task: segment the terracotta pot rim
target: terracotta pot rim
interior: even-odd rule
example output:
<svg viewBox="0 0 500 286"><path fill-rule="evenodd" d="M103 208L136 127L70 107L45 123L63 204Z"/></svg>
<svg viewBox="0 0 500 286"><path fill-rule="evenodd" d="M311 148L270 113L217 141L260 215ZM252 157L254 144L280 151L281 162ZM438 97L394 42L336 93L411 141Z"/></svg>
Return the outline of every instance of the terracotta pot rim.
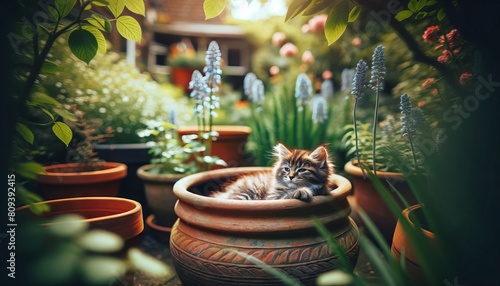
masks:
<svg viewBox="0 0 500 286"><path fill-rule="evenodd" d="M153 165L155 164L148 164L142 166L137 169L137 176L141 179L145 181L160 182L174 182L188 175L184 174L152 174L147 171L155 166Z"/></svg>
<svg viewBox="0 0 500 286"><path fill-rule="evenodd" d="M349 160L344 166L344 170L351 175L358 176L363 176L361 169L357 164L358 160ZM404 179L404 177L402 173L395 172L377 171L377 176L380 178L384 179L391 178Z"/></svg>
<svg viewBox="0 0 500 286"><path fill-rule="evenodd" d="M243 136L247 136L251 133L251 129L249 126L241 125L213 125L213 129L218 132L222 135L231 135L235 136L238 135ZM196 132L198 128L196 125L187 125L185 126L180 126L177 130L181 133L190 132L194 130Z"/></svg>
<svg viewBox="0 0 500 286"><path fill-rule="evenodd" d="M420 204L416 204L416 205L409 206L409 207L404 209L402 212L403 216L408 220L413 227L415 227L414 223L412 221L409 217L410 213L415 210L424 207ZM434 238L435 234L433 232L423 228L420 228L423 232L428 238Z"/></svg>
<svg viewBox="0 0 500 286"><path fill-rule="evenodd" d="M97 150L112 150L131 149L150 149L151 147L146 143L112 143L110 144L97 144L94 149Z"/></svg>
<svg viewBox="0 0 500 286"><path fill-rule="evenodd" d="M150 227L156 231L165 232L165 233L169 233L172 231L172 227L168 227L160 225L156 223L155 222L155 216L154 214L150 214L146 219L146 224Z"/></svg>
<svg viewBox="0 0 500 286"><path fill-rule="evenodd" d="M174 193L179 200L183 201L206 208L215 208L223 210L255 211L262 210L284 210L292 208L311 207L331 202L333 200L345 199L351 191L351 183L345 178L339 175L334 175L334 180L338 187L331 191L329 196L314 196L312 201L308 203L298 200L257 200L253 201L233 200L208 197L189 192L187 188L197 183L209 182L210 180L225 177L234 177L246 173L253 173L267 171L272 171L272 167L234 167L207 171L189 175L177 181L174 187Z"/></svg>
<svg viewBox="0 0 500 286"><path fill-rule="evenodd" d="M57 164L43 167L47 173L38 173L37 181L48 183L57 183L61 181L61 178L69 178L77 176L78 177L89 177L99 175L106 175L109 179L110 175L113 179L120 179L124 178L127 174L127 167L125 164L117 162L104 162L105 168L101 170L78 172L58 172L53 170L68 168L74 168L78 163L73 163ZM85 178L81 181L89 180ZM102 180L108 180L107 178ZM95 180L92 182L96 182Z"/></svg>

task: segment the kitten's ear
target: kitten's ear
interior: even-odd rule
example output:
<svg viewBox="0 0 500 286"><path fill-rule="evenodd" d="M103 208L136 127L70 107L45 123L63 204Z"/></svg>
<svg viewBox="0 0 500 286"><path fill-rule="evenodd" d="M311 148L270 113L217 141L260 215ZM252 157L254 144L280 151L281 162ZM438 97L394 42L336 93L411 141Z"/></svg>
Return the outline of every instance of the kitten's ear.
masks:
<svg viewBox="0 0 500 286"><path fill-rule="evenodd" d="M320 146L310 153L309 156L315 160L317 160L321 165L322 168L323 164L326 164L328 160L328 153L325 147L324 146Z"/></svg>
<svg viewBox="0 0 500 286"><path fill-rule="evenodd" d="M288 155L291 154L291 150L290 152L283 144L279 143L274 148L274 150L279 159L282 159Z"/></svg>

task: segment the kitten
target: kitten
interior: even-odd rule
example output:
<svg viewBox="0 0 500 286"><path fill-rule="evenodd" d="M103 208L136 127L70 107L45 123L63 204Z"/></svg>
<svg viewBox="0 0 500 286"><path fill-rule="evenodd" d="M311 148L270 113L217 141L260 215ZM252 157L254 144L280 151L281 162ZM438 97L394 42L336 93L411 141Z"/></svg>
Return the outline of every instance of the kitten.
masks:
<svg viewBox="0 0 500 286"><path fill-rule="evenodd" d="M209 196L217 198L248 200L266 200L289 199L298 199L309 203L314 195L326 195L333 188L329 178L333 171L333 165L329 160L327 151L325 147L321 146L312 151L302 150L299 149L289 150L281 143L274 147L276 159L272 173L259 173L241 176L234 181L227 183L221 187L221 191L213 193Z"/></svg>

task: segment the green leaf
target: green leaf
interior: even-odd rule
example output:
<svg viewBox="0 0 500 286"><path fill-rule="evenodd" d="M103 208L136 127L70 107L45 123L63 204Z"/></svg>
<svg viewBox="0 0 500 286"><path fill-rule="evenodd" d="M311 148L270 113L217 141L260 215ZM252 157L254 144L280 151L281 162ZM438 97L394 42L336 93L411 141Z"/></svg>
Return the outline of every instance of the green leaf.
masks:
<svg viewBox="0 0 500 286"><path fill-rule="evenodd" d="M59 18L59 13L54 7L50 6L48 6L48 9L51 14L55 19L59 19L60 17Z"/></svg>
<svg viewBox="0 0 500 286"><path fill-rule="evenodd" d="M328 0L315 0L310 3L304 11L303 14L305 16L309 16L318 13L327 8L331 6L332 6L332 1Z"/></svg>
<svg viewBox="0 0 500 286"><path fill-rule="evenodd" d="M68 15L75 5L76 4L76 0L55 0L55 6L57 10L58 10L60 14L60 18L63 18Z"/></svg>
<svg viewBox="0 0 500 286"><path fill-rule="evenodd" d="M105 17L97 13L92 13L91 17L85 19L88 23L97 28L101 30L105 31L109 33L111 32L112 27L108 19Z"/></svg>
<svg viewBox="0 0 500 286"><path fill-rule="evenodd" d="M24 140L31 144L35 143L34 142L34 135L32 131L25 125L21 123L17 123L15 127L15 130L22 136Z"/></svg>
<svg viewBox="0 0 500 286"><path fill-rule="evenodd" d="M419 11L427 5L427 0L419 0L418 2L417 0L416 10Z"/></svg>
<svg viewBox="0 0 500 286"><path fill-rule="evenodd" d="M409 10L403 10L399 12L398 13L395 17L396 20L401 21L402 21L412 16L413 14L413 12Z"/></svg>
<svg viewBox="0 0 500 286"><path fill-rule="evenodd" d="M226 6L227 2L226 0L204 0L203 9L204 7L205 16L205 20L210 19L218 16L222 13Z"/></svg>
<svg viewBox="0 0 500 286"><path fill-rule="evenodd" d="M438 13L437 15L437 19L440 21L441 21L446 17L446 13L444 9L442 8L441 8Z"/></svg>
<svg viewBox="0 0 500 286"><path fill-rule="evenodd" d="M139 15L145 16L145 8L144 1L142 0L125 0L125 6L132 12Z"/></svg>
<svg viewBox="0 0 500 286"><path fill-rule="evenodd" d="M34 162L22 162L24 163L19 163L14 166L16 173L25 178L29 179L33 179L33 180L37 178L37 174L45 172L45 171L42 165L38 163Z"/></svg>
<svg viewBox="0 0 500 286"><path fill-rule="evenodd" d="M96 39L98 44L98 46L97 53L101 54L105 54L107 50L107 42L102 32L93 26L90 26L86 25L82 27L83 29L88 31L92 33Z"/></svg>
<svg viewBox="0 0 500 286"><path fill-rule="evenodd" d="M86 30L82 29L77 29L70 33L68 40L68 44L73 54L78 58L88 64L95 56L97 52L98 48L98 43L96 37L90 32Z"/></svg>
<svg viewBox="0 0 500 286"><path fill-rule="evenodd" d="M30 105L46 107L47 106L51 107L54 106L60 106L60 103L55 99L42 92L34 92L31 97L30 101L29 102Z"/></svg>
<svg viewBox="0 0 500 286"><path fill-rule="evenodd" d="M108 0L109 4L108 7L109 9L116 18L120 16L123 11L125 7L125 4L123 0Z"/></svg>
<svg viewBox="0 0 500 286"><path fill-rule="evenodd" d="M416 20L425 18L428 14L427 12L419 12L415 17Z"/></svg>
<svg viewBox="0 0 500 286"><path fill-rule="evenodd" d="M77 119L75 114L65 109L57 108L52 108L53 112L65 119L68 120L72 121L76 121Z"/></svg>
<svg viewBox="0 0 500 286"><path fill-rule="evenodd" d="M310 4L311 4L312 0L293 0L290 4L287 10L287 13L285 17L285 21L287 21L295 17L305 10Z"/></svg>
<svg viewBox="0 0 500 286"><path fill-rule="evenodd" d="M361 7L359 6L354 6L351 10L348 17L348 22L354 22L359 16L361 12Z"/></svg>
<svg viewBox="0 0 500 286"><path fill-rule="evenodd" d="M133 17L129 16L120 16L117 20L116 22L116 26L118 31L124 38L138 42L140 42L142 38L142 31L139 23Z"/></svg>
<svg viewBox="0 0 500 286"><path fill-rule="evenodd" d="M53 114L48 110L46 108L40 107L41 110L54 121L55 119Z"/></svg>
<svg viewBox="0 0 500 286"><path fill-rule="evenodd" d="M72 139L73 135L73 133L71 129L68 125L63 122L57 122L52 126L52 130L55 135L67 146L68 146Z"/></svg>
<svg viewBox="0 0 500 286"><path fill-rule="evenodd" d="M417 12L417 0L410 0L410 2L408 4L408 9L413 12Z"/></svg>
<svg viewBox="0 0 500 286"><path fill-rule="evenodd" d="M347 27L348 21L349 11L348 2L341 2L337 4L329 14L327 20L325 24L325 35L327 39L329 45L330 45L339 39L345 31Z"/></svg>
<svg viewBox="0 0 500 286"><path fill-rule="evenodd" d="M45 60L45 62L43 63L41 72L44 73L54 74L60 71L59 67L56 63L51 61Z"/></svg>

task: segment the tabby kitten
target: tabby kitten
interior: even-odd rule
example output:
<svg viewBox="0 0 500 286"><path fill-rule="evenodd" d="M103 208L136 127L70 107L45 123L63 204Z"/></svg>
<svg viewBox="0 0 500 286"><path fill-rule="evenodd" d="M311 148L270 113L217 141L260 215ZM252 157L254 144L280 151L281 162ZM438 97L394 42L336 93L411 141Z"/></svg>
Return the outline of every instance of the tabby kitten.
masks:
<svg viewBox="0 0 500 286"><path fill-rule="evenodd" d="M288 150L282 143L274 147L276 160L272 173L259 173L242 176L233 181L223 185L220 191L211 194L211 197L229 199L252 200L298 199L309 203L314 195L327 195L331 189L332 185L329 179L330 175L333 174L333 166L328 157L327 151L325 147L321 146L312 151L302 150L298 149Z"/></svg>

